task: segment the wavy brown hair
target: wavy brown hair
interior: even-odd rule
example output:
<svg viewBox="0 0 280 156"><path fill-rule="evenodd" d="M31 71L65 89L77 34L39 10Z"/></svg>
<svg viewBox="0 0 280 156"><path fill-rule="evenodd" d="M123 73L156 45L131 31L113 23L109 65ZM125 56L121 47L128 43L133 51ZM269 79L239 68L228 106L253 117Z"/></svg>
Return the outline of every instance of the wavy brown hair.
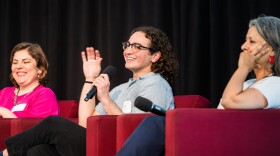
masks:
<svg viewBox="0 0 280 156"><path fill-rule="evenodd" d="M26 49L31 57L34 58L37 64L37 67L42 70L42 72L39 76L38 74L39 83L44 86L47 86L48 80L47 76L48 66L48 62L44 53L40 45L26 42L22 42L22 43L17 44L13 49L10 55L10 63L12 64L15 53L21 50L25 50ZM19 86L13 77L11 73L10 75L10 79L15 86L18 87L20 87Z"/></svg>
<svg viewBox="0 0 280 156"><path fill-rule="evenodd" d="M144 26L142 27L138 27L132 30L131 35L136 32L141 32L145 33L147 38L150 39L151 43L149 51L152 54L159 51L161 52L161 56L159 60L152 64L152 71L155 73L159 73L169 84L173 85L174 83L175 78L177 75L179 64L175 55L173 51L172 46L166 34L160 30L154 27L150 26Z"/></svg>

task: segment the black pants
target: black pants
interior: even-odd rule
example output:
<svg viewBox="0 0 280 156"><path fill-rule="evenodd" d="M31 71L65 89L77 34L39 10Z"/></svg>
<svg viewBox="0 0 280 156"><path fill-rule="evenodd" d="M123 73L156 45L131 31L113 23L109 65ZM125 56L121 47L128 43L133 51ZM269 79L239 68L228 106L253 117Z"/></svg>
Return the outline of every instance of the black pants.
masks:
<svg viewBox="0 0 280 156"><path fill-rule="evenodd" d="M50 156L86 156L86 129L83 127L69 120L59 117L48 117L35 126L31 128L5 140L6 145L8 150L9 156L45 156L43 155Z"/></svg>
<svg viewBox="0 0 280 156"><path fill-rule="evenodd" d="M131 135L117 154L117 156L161 156L165 154L165 117L159 116L149 116L144 119Z"/></svg>

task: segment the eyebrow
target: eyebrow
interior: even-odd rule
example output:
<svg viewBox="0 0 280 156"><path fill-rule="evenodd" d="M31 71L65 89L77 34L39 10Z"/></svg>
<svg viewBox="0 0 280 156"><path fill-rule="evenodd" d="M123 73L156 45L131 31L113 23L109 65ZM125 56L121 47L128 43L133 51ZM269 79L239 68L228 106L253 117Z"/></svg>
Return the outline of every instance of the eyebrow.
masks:
<svg viewBox="0 0 280 156"><path fill-rule="evenodd" d="M25 61L28 60L32 60L32 58L25 58L21 60ZM13 59L13 61L20 61L17 59Z"/></svg>

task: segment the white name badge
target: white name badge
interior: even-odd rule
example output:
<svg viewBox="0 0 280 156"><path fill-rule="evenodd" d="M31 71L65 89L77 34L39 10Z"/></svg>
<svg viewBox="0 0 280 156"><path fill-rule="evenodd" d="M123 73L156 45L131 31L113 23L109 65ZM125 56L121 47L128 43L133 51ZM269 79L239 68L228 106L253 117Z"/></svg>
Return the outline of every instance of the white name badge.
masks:
<svg viewBox="0 0 280 156"><path fill-rule="evenodd" d="M132 106L131 101L124 101L122 109L123 114L124 113L131 113L131 108Z"/></svg>
<svg viewBox="0 0 280 156"><path fill-rule="evenodd" d="M19 104L13 107L11 111L12 112L19 111L23 111L25 108L27 104L25 103L21 104Z"/></svg>

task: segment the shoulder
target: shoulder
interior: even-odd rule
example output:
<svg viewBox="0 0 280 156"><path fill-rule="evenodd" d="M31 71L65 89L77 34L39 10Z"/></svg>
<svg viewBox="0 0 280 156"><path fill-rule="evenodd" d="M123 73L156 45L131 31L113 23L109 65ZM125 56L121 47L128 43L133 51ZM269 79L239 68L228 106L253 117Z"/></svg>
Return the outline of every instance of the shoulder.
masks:
<svg viewBox="0 0 280 156"><path fill-rule="evenodd" d="M151 73L150 75L146 77L140 78L141 79L143 84L145 84L150 85L150 84L163 86L164 87L170 87L169 83L159 74L155 73Z"/></svg>
<svg viewBox="0 0 280 156"><path fill-rule="evenodd" d="M13 87L6 87L1 90L0 91L2 93L6 93L13 92L15 89L14 85Z"/></svg>
<svg viewBox="0 0 280 156"><path fill-rule="evenodd" d="M269 76L271 77L267 77L261 80L254 84L254 87L256 84L256 86L271 87L273 86L276 87L280 86L280 77L276 76Z"/></svg>
<svg viewBox="0 0 280 156"><path fill-rule="evenodd" d="M52 91L53 90L49 88L41 85L39 86L38 87L34 89L33 93L35 94L46 95L54 95L56 94Z"/></svg>

